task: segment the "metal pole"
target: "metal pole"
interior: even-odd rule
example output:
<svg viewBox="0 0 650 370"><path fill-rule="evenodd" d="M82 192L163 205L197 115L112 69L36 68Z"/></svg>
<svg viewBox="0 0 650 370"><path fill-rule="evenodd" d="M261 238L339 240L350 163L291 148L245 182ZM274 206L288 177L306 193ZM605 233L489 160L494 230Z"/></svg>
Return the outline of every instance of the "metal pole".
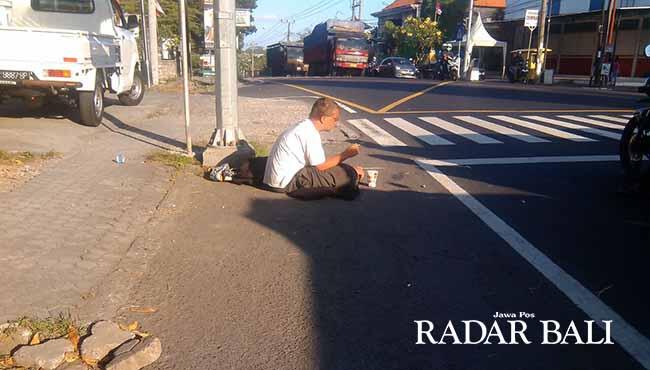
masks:
<svg viewBox="0 0 650 370"><path fill-rule="evenodd" d="M193 156L192 143L190 131L190 118L189 95L189 80L188 57L188 50L186 20L185 0L179 0L180 6L180 20L182 52L182 62L183 84L184 111L186 140L187 148L187 155Z"/></svg>
<svg viewBox="0 0 650 370"><path fill-rule="evenodd" d="M144 0L140 0L141 22L142 26L143 44L144 69L145 75L147 82L147 87L151 88L151 74L149 53L148 36L148 31L147 24L145 16L145 7Z"/></svg>
<svg viewBox="0 0 650 370"><path fill-rule="evenodd" d="M214 2L215 50L215 60L217 68L215 82L216 106L216 129L211 140L210 146L225 147L235 147L238 141L244 138L238 126L237 58L235 11L235 0L222 0Z"/></svg>
<svg viewBox="0 0 650 370"><path fill-rule="evenodd" d="M471 38L472 20L473 16L474 0L470 0L470 8L468 24L466 35L465 57L463 61L463 67L462 74L466 80L467 78L466 73L467 73L470 61L471 55L470 44L471 46Z"/></svg>
<svg viewBox="0 0 650 370"><path fill-rule="evenodd" d="M528 67L530 58L530 52L532 44L532 39L533 29L529 28L530 34L528 47L527 54L526 63Z"/></svg>
<svg viewBox="0 0 650 370"><path fill-rule="evenodd" d="M150 35L149 40L149 45L150 49L149 54L149 58L150 66L152 77L151 81L152 85L159 85L158 54L158 46L157 23L157 15L156 0L148 0L149 30Z"/></svg>
<svg viewBox="0 0 650 370"><path fill-rule="evenodd" d="M539 16L539 22L538 43L536 63L535 78L537 79L541 79L542 67L545 59L546 49L545 40L546 24L546 20L548 4L548 0L542 0L542 3Z"/></svg>
<svg viewBox="0 0 650 370"><path fill-rule="evenodd" d="M251 58L251 78L253 78L255 77L254 72L255 68L254 57L254 44L251 44L251 54L250 52Z"/></svg>

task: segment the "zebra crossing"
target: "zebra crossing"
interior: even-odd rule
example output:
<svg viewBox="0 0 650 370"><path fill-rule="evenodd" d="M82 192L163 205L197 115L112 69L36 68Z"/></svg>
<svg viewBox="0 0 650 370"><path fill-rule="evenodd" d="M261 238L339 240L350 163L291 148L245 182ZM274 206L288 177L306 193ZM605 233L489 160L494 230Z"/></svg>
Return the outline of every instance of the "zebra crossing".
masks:
<svg viewBox="0 0 650 370"><path fill-rule="evenodd" d="M587 143L620 140L622 131L630 115L607 115L597 114L583 116L579 115L563 114L548 116L527 114L518 116L506 115L490 115L477 117L472 115L441 116L379 117L359 119L351 119L347 122L380 146L408 146L406 137L410 136L431 147L462 145L467 141L480 145L493 145L504 144L510 140L532 144L560 142Z"/></svg>

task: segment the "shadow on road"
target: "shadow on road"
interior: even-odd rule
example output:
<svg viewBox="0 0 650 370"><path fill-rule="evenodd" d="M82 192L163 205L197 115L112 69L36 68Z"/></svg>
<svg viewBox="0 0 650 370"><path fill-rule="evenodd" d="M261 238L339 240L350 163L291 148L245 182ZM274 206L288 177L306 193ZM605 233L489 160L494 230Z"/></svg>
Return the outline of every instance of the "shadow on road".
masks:
<svg viewBox="0 0 650 370"><path fill-rule="evenodd" d="M128 124L111 114L104 112L104 119L111 123L114 127L103 122L102 125L112 132L124 136L128 138L163 150L178 150L183 151L187 147L185 143L167 136L133 126ZM199 146L193 145L193 151L199 160L204 148Z"/></svg>
<svg viewBox="0 0 650 370"><path fill-rule="evenodd" d="M539 318L565 321L585 319L583 314L470 213L447 193L423 193L411 191L365 191L358 202L323 201L312 203L273 199L253 199L247 216L259 224L276 231L302 250L309 260L314 324L319 356L313 369L459 369L558 369L635 367L617 346L584 346L567 348L563 346L455 346L415 345L416 329L413 320L433 320L441 331L446 322L473 319L489 321L494 312L526 311L537 312ZM531 332L531 340L540 343L539 333ZM508 193L495 198L509 198Z"/></svg>

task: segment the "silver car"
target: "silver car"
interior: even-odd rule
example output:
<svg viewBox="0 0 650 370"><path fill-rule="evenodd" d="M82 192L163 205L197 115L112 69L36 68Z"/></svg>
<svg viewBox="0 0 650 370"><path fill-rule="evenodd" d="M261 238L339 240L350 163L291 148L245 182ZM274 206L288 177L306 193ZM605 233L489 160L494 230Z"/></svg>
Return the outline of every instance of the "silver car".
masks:
<svg viewBox="0 0 650 370"><path fill-rule="evenodd" d="M414 79L417 78L417 68L408 59L400 57L388 57L383 60L377 68L376 74L380 76L402 78L410 78Z"/></svg>

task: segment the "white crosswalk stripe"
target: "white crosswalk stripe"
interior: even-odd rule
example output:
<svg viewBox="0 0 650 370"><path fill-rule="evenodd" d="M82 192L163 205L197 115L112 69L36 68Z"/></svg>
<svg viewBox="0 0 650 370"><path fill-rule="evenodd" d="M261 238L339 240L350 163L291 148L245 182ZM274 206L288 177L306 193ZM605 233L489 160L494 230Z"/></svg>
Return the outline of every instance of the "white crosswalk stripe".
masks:
<svg viewBox="0 0 650 370"><path fill-rule="evenodd" d="M589 116L589 117L597 119L601 119L603 120L616 122L624 124L627 124L629 120L630 119L616 117L612 116L600 115L593 115Z"/></svg>
<svg viewBox="0 0 650 370"><path fill-rule="evenodd" d="M592 142L596 140L574 134L553 128L538 124L507 116L490 116L490 118L495 119L513 124L537 131L553 136L573 141L582 142Z"/></svg>
<svg viewBox="0 0 650 370"><path fill-rule="evenodd" d="M620 140L621 135L613 132L591 127L583 126L567 122L540 116L525 116L524 118L538 121L562 127L575 130L583 131L587 133L612 139L616 140Z"/></svg>
<svg viewBox="0 0 650 370"><path fill-rule="evenodd" d="M634 116L632 115L622 115L622 117L629 119L630 119Z"/></svg>
<svg viewBox="0 0 650 370"><path fill-rule="evenodd" d="M611 129L622 130L624 127L620 125L588 118L578 116L568 115L562 115L558 117L562 119L567 119L575 121L580 122Z"/></svg>
<svg viewBox="0 0 650 370"><path fill-rule="evenodd" d="M387 118L384 120L393 125L415 137L420 140L428 144L433 146L444 145L455 145L455 144L445 139L409 122L404 119L400 118Z"/></svg>
<svg viewBox="0 0 650 370"><path fill-rule="evenodd" d="M473 116L456 116L445 118L430 116L417 117L411 116L405 118L395 117L379 118L372 121L368 119L351 119L347 121L359 131L381 146L389 146L404 147L410 145L397 138L402 136L393 129L388 130L384 127L388 124L421 141L430 146L453 146L466 143L461 140L467 140L480 145L499 144L504 144L504 141L497 140L492 134L499 134L509 138L528 143L549 143L555 138L577 142L597 142L603 138L620 141L623 119L623 115L589 115L589 116L569 115L527 115L523 116L495 115L480 118ZM529 133L513 129L513 125L544 134L550 137L542 137L533 132ZM487 134L477 132L474 126L487 130ZM575 131L592 135L590 136L578 135ZM460 137L457 141L454 136ZM445 133L438 131L443 129ZM581 122L586 124L577 124Z"/></svg>
<svg viewBox="0 0 650 370"><path fill-rule="evenodd" d="M522 132L484 120L470 116L454 116L454 118L486 129L515 139L529 143L546 143L550 141Z"/></svg>
<svg viewBox="0 0 650 370"><path fill-rule="evenodd" d="M367 119L355 119L353 120L349 120L347 121L360 131L369 137L378 144L382 146L405 146L407 145L390 134Z"/></svg>
<svg viewBox="0 0 650 370"><path fill-rule="evenodd" d="M426 122L462 137L471 141L475 142L479 144L502 144L502 142L487 136L478 133L461 126L451 123L436 117L420 117L420 119Z"/></svg>

